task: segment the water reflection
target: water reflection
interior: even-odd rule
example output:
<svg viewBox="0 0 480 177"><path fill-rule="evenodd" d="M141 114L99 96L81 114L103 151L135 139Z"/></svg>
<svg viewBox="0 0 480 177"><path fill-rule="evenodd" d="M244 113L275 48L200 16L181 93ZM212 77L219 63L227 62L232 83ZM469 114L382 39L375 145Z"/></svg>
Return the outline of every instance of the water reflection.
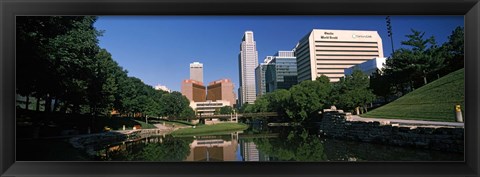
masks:
<svg viewBox="0 0 480 177"><path fill-rule="evenodd" d="M324 151L324 146L322 142L318 137L307 134L309 133L305 130L300 132L296 130L292 130L287 133L289 134L281 133L279 138L268 138L254 139L253 141L257 146L260 151L270 156L270 160L277 161L324 161L328 159Z"/></svg>
<svg viewBox="0 0 480 177"><path fill-rule="evenodd" d="M114 161L182 161L189 155L190 151L189 145L192 140L175 138L169 134L165 136L158 136L150 137L134 141L126 142L108 147L104 149L98 151L98 155L101 160Z"/></svg>
<svg viewBox="0 0 480 177"><path fill-rule="evenodd" d="M234 133L224 135L204 136L196 136L192 143L189 144L190 149L190 153L184 161L237 161L236 155L238 142L238 134L241 132L232 132Z"/></svg>
<svg viewBox="0 0 480 177"><path fill-rule="evenodd" d="M463 154L428 150L363 143L329 139L323 139L303 128L297 129L282 127L269 127L271 128L253 129L251 128L241 132L234 132L217 135L206 136L174 137L170 135L156 136L128 142L124 142L106 147L98 150L98 156L99 160L116 161L232 161L305 161L309 162L314 161L463 161Z"/></svg>

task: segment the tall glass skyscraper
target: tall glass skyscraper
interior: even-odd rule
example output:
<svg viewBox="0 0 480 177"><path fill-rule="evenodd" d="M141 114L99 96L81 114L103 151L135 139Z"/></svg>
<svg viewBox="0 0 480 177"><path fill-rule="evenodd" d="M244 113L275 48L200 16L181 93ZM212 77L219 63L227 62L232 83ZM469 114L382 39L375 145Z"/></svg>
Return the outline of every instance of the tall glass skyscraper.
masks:
<svg viewBox="0 0 480 177"><path fill-rule="evenodd" d="M264 60L264 62L259 64L256 68L255 70L256 78L256 91L257 97L261 97L260 96L265 94L266 93L266 89L265 84L266 83L265 79L265 75L267 68L267 67L272 59L275 58L272 56L267 56Z"/></svg>
<svg viewBox="0 0 480 177"><path fill-rule="evenodd" d="M256 99L256 92L255 73L255 69L258 64L258 52L256 48L256 43L254 40L253 31L245 31L240 47L240 52L238 57L239 65L239 80L240 84L239 89L239 106L243 105L244 103L248 103L252 104Z"/></svg>
<svg viewBox="0 0 480 177"><path fill-rule="evenodd" d="M297 80L297 65L296 58L294 55L294 51L279 51L270 62L266 68L265 77L265 86L266 92L272 92L278 89L288 89L294 85L298 83Z"/></svg>

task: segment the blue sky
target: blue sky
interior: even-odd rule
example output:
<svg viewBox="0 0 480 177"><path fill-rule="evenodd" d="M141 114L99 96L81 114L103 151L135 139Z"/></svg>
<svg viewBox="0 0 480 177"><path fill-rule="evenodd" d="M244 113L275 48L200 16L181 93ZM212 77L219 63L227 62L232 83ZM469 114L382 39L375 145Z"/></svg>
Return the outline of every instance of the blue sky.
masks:
<svg viewBox="0 0 480 177"><path fill-rule="evenodd" d="M225 78L231 79L235 84L235 92L238 87L238 56L242 35L247 30L253 30L256 43L260 64L267 55L272 55L280 50L292 50L298 41L313 29L373 30L377 30L383 41L385 58L391 55L391 43L386 30L385 16L100 16L95 25L96 29L104 31L103 36L99 37L99 43L101 47L107 49L112 55L113 59L129 72L128 76L133 76L143 80L146 84L154 86L158 84L164 85L175 91L180 91L182 80L189 78L189 64L195 61L204 63L204 83L207 84L212 81ZM391 16L394 45L395 49L402 47L400 42L406 39L405 35L410 34L412 28L424 32L426 36L435 36L438 44L443 44L456 26L464 26L464 16Z"/></svg>

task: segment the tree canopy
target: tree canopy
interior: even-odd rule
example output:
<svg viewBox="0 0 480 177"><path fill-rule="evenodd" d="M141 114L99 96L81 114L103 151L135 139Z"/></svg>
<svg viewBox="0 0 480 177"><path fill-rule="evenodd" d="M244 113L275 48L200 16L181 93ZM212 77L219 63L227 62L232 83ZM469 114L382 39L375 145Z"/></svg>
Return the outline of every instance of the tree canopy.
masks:
<svg viewBox="0 0 480 177"><path fill-rule="evenodd" d="M26 16L17 18L17 88L17 93L28 98L33 97L37 99L36 110L40 112L39 101L44 101L44 111L49 112L53 111L57 112L102 115L110 115L111 110L115 110L124 115L135 116L152 116L159 117L163 116L173 118L194 116L194 112L189 106L189 100L178 92L169 93L157 90L135 77L128 76L128 72L121 67L107 50L99 47L97 38L103 33L93 26L97 18L93 16ZM29 109L28 100L25 109Z"/></svg>

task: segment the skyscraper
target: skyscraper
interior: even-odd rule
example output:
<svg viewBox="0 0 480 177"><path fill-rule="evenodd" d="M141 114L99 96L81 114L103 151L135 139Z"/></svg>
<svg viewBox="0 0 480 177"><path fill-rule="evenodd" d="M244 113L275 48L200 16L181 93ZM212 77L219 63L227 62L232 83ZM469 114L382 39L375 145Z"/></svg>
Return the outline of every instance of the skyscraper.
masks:
<svg viewBox="0 0 480 177"><path fill-rule="evenodd" d="M239 107L245 103L253 103L256 99L256 92L255 73L255 69L258 64L258 53L256 47L256 43L254 39L253 32L251 31L245 31L240 47L240 52L238 57L239 61L239 80L240 84L239 89Z"/></svg>
<svg viewBox="0 0 480 177"><path fill-rule="evenodd" d="M288 89L297 83L297 65L296 58L294 55L294 51L279 51L274 56L270 63L267 67L265 74L265 88L266 92L272 92L278 89Z"/></svg>
<svg viewBox="0 0 480 177"><path fill-rule="evenodd" d="M264 62L259 64L256 68L255 70L256 78L255 76L256 82L256 96L258 97L265 94L266 92L266 84L265 75L267 68L267 67L274 57L272 56L267 56L264 60Z"/></svg>
<svg viewBox="0 0 480 177"><path fill-rule="evenodd" d="M190 79L198 81L203 83L203 64L198 62L194 62L190 64Z"/></svg>
<svg viewBox="0 0 480 177"><path fill-rule="evenodd" d="M348 68L374 58L383 58L383 49L382 40L376 31L364 31L342 30L336 30L314 29L298 42L295 51L295 56L297 57L298 81L299 82L306 80L314 80L322 75L326 75L330 80L332 82L337 82L340 78L344 77L344 69Z"/></svg>

